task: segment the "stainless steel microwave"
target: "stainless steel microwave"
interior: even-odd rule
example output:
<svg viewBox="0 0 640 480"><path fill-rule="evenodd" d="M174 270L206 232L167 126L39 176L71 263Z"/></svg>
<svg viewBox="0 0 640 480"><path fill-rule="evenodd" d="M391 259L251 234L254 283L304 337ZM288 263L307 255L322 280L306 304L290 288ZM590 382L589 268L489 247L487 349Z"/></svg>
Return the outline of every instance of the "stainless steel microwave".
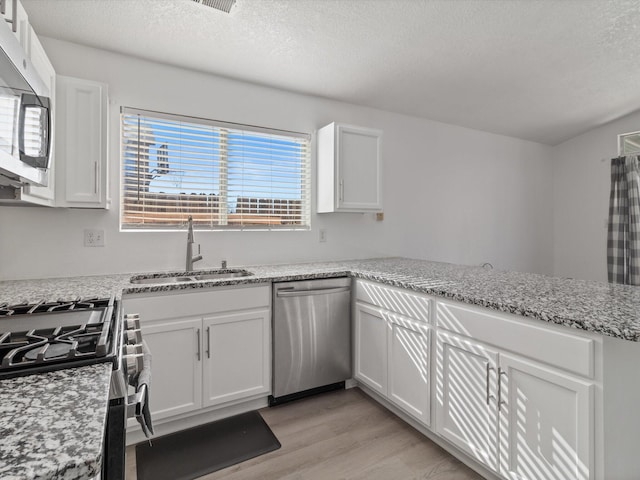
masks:
<svg viewBox="0 0 640 480"><path fill-rule="evenodd" d="M47 186L49 178L51 135L51 116L50 93L47 87L38 75L19 42L9 27L0 24L0 185L9 185L18 186L27 184Z"/></svg>

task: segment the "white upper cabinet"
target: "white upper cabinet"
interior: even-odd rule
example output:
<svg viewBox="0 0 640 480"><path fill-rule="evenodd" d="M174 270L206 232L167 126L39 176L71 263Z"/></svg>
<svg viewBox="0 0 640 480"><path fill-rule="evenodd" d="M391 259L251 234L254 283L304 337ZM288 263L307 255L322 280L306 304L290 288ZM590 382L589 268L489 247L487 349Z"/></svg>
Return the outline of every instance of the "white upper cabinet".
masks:
<svg viewBox="0 0 640 480"><path fill-rule="evenodd" d="M318 130L317 140L318 186L318 213L341 212L373 212L382 210L381 181L381 144L382 132L378 130L335 123L332 123Z"/></svg>
<svg viewBox="0 0 640 480"><path fill-rule="evenodd" d="M56 154L58 161L56 175L56 186L57 206L85 208L108 208L107 127L108 90L106 84L71 77L57 76L57 111Z"/></svg>
<svg viewBox="0 0 640 480"><path fill-rule="evenodd" d="M8 24L19 41L28 57L30 54L30 42L31 38L27 12L19 1L14 2L13 0L0 0L1 13L4 19Z"/></svg>

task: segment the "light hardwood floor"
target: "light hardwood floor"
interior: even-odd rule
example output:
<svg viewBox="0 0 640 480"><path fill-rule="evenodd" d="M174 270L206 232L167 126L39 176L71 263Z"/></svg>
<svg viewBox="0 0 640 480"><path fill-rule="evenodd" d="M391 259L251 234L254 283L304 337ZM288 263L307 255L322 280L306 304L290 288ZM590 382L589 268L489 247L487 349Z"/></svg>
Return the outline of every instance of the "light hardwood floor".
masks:
<svg viewBox="0 0 640 480"><path fill-rule="evenodd" d="M338 480L342 479L395 480L481 480L480 476L360 391L356 388L319 395L259 411L283 446L275 451L205 476L199 480L247 480L251 479L270 480ZM136 480L135 467L135 451L133 447L128 447L126 480Z"/></svg>

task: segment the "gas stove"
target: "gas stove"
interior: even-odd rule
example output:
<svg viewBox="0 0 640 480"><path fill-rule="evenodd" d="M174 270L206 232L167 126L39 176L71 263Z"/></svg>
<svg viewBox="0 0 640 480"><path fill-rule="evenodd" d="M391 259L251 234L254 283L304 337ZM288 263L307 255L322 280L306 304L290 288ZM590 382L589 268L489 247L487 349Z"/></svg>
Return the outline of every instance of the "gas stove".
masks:
<svg viewBox="0 0 640 480"><path fill-rule="evenodd" d="M134 415L152 432L150 418L144 418L145 408L148 413L150 365L145 365L145 359L150 362L150 353L144 351L138 314L121 315L119 303L112 297L16 304L0 304L0 380L17 376L45 373L54 370L108 362L112 363L112 373L109 388L109 400L105 428L102 471L101 478L108 480L124 480L126 418ZM141 378L143 369L147 372L144 382ZM130 388L135 390L134 395L127 395Z"/></svg>
<svg viewBox="0 0 640 480"><path fill-rule="evenodd" d="M118 360L121 330L117 312L117 302L112 298L80 299L65 301L28 303L11 305L0 303L0 379L72 367L82 366L102 362L113 362L116 368Z"/></svg>

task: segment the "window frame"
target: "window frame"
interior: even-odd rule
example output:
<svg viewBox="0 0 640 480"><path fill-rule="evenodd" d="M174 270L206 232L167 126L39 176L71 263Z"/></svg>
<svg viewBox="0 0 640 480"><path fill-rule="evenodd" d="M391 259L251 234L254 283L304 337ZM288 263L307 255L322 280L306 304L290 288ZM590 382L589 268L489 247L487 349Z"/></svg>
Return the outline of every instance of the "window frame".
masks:
<svg viewBox="0 0 640 480"><path fill-rule="evenodd" d="M624 151L624 142L626 137L636 136L640 136L640 131L632 131L634 132L629 132L618 135L618 156L635 155L640 155L640 145L637 150L632 152L626 153Z"/></svg>
<svg viewBox="0 0 640 480"><path fill-rule="evenodd" d="M272 135L294 139L303 139L306 143L306 152L301 155L301 164L300 181L302 190L300 218L301 224L297 225L293 224L276 225L266 224L240 224L210 225L194 224L194 229L201 231L306 231L311 230L311 175L312 161L311 157L312 141L312 135L307 133L271 128L179 114L175 114L131 107L121 106L120 111L120 132L119 193L119 232L171 232L187 230L186 222L172 226L163 225L158 227L152 227L128 226L123 223L125 215L125 115L138 115L166 121L185 122L212 127L223 130L227 129L264 135ZM226 219L230 202L225 192L225 208L220 208L220 215ZM227 181L220 183L220 191L228 189Z"/></svg>

